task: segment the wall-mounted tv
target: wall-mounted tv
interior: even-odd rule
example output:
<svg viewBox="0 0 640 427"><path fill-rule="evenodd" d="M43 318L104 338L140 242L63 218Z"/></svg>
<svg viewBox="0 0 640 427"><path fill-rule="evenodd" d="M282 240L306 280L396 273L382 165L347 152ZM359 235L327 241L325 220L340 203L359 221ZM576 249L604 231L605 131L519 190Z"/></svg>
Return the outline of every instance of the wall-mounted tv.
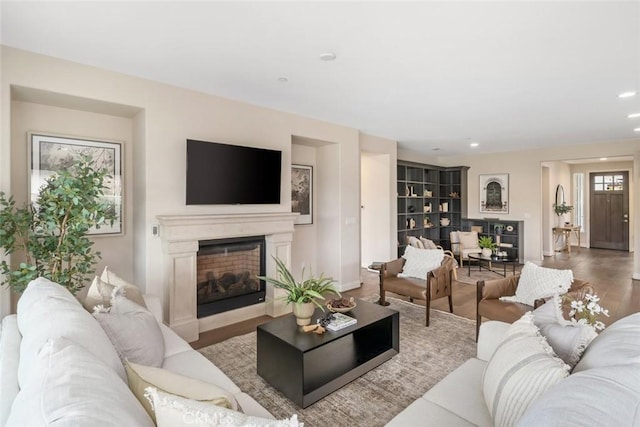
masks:
<svg viewBox="0 0 640 427"><path fill-rule="evenodd" d="M187 159L186 178L186 205L221 204L280 204L281 176L281 151L240 146L187 139L186 155Z"/></svg>

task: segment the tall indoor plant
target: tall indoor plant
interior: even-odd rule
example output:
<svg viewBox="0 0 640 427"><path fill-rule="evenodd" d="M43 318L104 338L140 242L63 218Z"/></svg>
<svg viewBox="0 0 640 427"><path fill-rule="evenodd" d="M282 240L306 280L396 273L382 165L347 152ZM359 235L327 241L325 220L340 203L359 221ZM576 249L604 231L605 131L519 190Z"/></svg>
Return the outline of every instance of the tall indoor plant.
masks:
<svg viewBox="0 0 640 427"><path fill-rule="evenodd" d="M45 277L68 288L74 294L83 287L89 273L93 273L93 268L101 254L92 250L93 242L86 236L91 228L113 223L116 217L115 208L101 199L104 193L107 170L94 168L90 158L84 158L69 168L58 171L47 179L39 192L36 202L21 207L17 206L13 196L7 198L5 194L0 192L0 246L7 255L22 255L24 260L14 268L4 260L0 264L0 269L4 277L1 284L6 284L16 292L22 293L30 281L38 277Z"/></svg>
<svg viewBox="0 0 640 427"><path fill-rule="evenodd" d="M564 202L560 203L562 204L555 204L553 205L554 209L554 211L558 217L558 226L563 226L566 221L565 220L565 215L569 213L573 210L573 206L569 205L568 205Z"/></svg>
<svg viewBox="0 0 640 427"><path fill-rule="evenodd" d="M308 325L314 312L316 307L323 309L323 307L317 300L325 300L324 295L331 293L341 296L338 290L334 287L332 278L324 277L323 273L318 277L313 277L312 273L309 278L304 279L305 269L303 268L300 281L297 281L281 259L274 257L276 264L278 278L271 278L264 276L258 277L275 286L286 291L286 295L284 298L288 303L292 303L294 315L296 316L298 325Z"/></svg>

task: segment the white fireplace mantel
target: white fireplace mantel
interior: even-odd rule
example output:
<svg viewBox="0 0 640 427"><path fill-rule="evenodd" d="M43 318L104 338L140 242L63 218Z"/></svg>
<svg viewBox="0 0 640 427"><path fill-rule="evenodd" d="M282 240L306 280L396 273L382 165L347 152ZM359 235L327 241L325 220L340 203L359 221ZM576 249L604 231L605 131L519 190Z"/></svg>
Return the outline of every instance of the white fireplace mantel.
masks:
<svg viewBox="0 0 640 427"><path fill-rule="evenodd" d="M164 266L163 283L168 295L168 317L169 326L188 342L196 341L201 332L265 314L274 317L287 313L290 309L281 298L283 291L267 284L265 302L200 319L197 318L197 264L196 264L199 241L250 236L265 236L266 246L266 275L273 277L276 273L276 266L273 256L277 257L290 266L291 262L291 246L297 213L258 213L254 214L190 215L163 215L157 217L160 227L160 235L163 245Z"/></svg>

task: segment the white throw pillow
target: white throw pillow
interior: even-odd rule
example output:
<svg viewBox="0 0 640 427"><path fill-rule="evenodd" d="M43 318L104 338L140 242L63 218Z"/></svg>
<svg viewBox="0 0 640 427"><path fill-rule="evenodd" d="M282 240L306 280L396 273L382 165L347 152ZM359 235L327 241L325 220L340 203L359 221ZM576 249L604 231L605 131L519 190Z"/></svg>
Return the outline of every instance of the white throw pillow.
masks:
<svg viewBox="0 0 640 427"><path fill-rule="evenodd" d="M14 402L6 425L10 427L39 426L149 426L153 426L153 422L127 386L117 374L86 348L65 338L58 338L46 342L38 354L38 358L29 365L32 374L22 387Z"/></svg>
<svg viewBox="0 0 640 427"><path fill-rule="evenodd" d="M577 364L586 348L597 335L595 328L589 325L572 323L572 322L563 318L561 305L562 301L560 296L555 296L537 309L533 311L534 318L534 322L556 354L559 357L572 368Z"/></svg>
<svg viewBox="0 0 640 427"><path fill-rule="evenodd" d="M30 283L18 301L17 312L18 327L22 336L18 373L19 385L23 385L31 373L34 360L42 347L49 339L64 337L78 343L82 343L90 352L109 366L121 377L122 381L126 382L126 374L124 368L112 343L98 323L82 306L76 298L64 287L44 278L38 278Z"/></svg>
<svg viewBox="0 0 640 427"><path fill-rule="evenodd" d="M147 398L151 401L155 412L158 427L203 426L203 427L232 426L237 427L241 426L262 427L303 427L297 420L297 415L293 415L289 420L277 420L252 416L218 406L183 398L165 393L150 386L146 391Z"/></svg>
<svg viewBox="0 0 640 427"><path fill-rule="evenodd" d="M176 395L189 399L200 401L234 410L238 410L238 405L236 400L231 393L213 384L205 382L178 374L164 369L140 365L135 363L127 362L126 365L129 387L151 417L155 422L155 416L149 400L144 397L146 387L154 387L169 394Z"/></svg>
<svg viewBox="0 0 640 427"><path fill-rule="evenodd" d="M533 306L536 299L547 298L556 295L564 295L569 289L573 281L573 274L571 270L563 270L540 267L530 262L526 262L520 274L516 291L515 296L509 296L501 297L500 300L520 303Z"/></svg>
<svg viewBox="0 0 640 427"><path fill-rule="evenodd" d="M496 426L513 426L526 410L530 404L540 396L551 386L569 375L570 367L554 355L552 350L533 322L533 314L528 312L510 326L503 341L497 348L485 368L482 380L483 392L487 406Z"/></svg>
<svg viewBox="0 0 640 427"><path fill-rule="evenodd" d="M457 233L459 242L462 249L470 249L479 248L479 242L478 233L475 231L466 232L458 231Z"/></svg>
<svg viewBox="0 0 640 427"><path fill-rule="evenodd" d="M119 291L123 288L117 288L112 298L110 310L99 309L94 312L94 316L98 321L115 347L122 362L126 360L148 366L161 367L163 362L165 350L164 339L159 325L152 313L125 297Z"/></svg>
<svg viewBox="0 0 640 427"><path fill-rule="evenodd" d="M598 335L589 345L583 356L574 369L574 373L594 368L607 367L634 364L640 367L640 313L636 313L618 320L609 326Z"/></svg>
<svg viewBox="0 0 640 427"><path fill-rule="evenodd" d="M106 266L103 271L100 278L95 277L87 292L83 305L89 312L93 312L94 307L98 305L109 307L111 298L113 291L116 287L120 287L124 289L124 295L129 299L146 308L145 302L141 292L138 287L119 277Z"/></svg>
<svg viewBox="0 0 640 427"><path fill-rule="evenodd" d="M421 279L426 279L427 273L439 267L441 264L444 257L444 251L437 249L438 250L418 249L411 246L406 246L403 256L406 260L402 271L397 277L411 277Z"/></svg>

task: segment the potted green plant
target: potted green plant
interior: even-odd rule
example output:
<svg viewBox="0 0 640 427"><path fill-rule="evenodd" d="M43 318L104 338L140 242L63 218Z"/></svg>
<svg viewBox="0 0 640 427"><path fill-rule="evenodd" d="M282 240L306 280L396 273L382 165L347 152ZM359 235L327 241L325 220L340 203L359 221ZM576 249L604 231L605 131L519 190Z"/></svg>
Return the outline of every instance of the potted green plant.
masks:
<svg viewBox="0 0 640 427"><path fill-rule="evenodd" d="M497 234L502 234L505 228L505 225L501 223L497 223L493 225L494 229L494 232Z"/></svg>
<svg viewBox="0 0 640 427"><path fill-rule="evenodd" d="M558 226L562 227L566 221L565 220L565 215L569 213L573 210L573 206L569 205L568 205L564 202L560 203L562 204L555 204L553 205L554 209L554 211L558 217Z"/></svg>
<svg viewBox="0 0 640 427"><path fill-rule="evenodd" d="M482 250L482 255L485 256L491 256L493 249L497 248L497 246L493 241L492 237L490 236L480 236L478 242L478 246L483 249Z"/></svg>
<svg viewBox="0 0 640 427"><path fill-rule="evenodd" d="M92 250L93 242L86 236L91 228L113 223L116 217L114 207L102 200L105 187L104 181L107 176L107 170L96 170L89 158L84 158L72 167L57 172L48 178L40 190L36 202L18 208L12 196L7 198L4 193L0 192L0 246L7 255L22 256L23 262L13 262L14 267L4 260L0 264L0 271L5 276L1 284L7 285L17 293L23 292L30 281L38 277L45 277L68 288L74 294L83 287L101 253Z"/></svg>
<svg viewBox="0 0 640 427"><path fill-rule="evenodd" d="M341 296L340 292L333 285L334 279L326 277L322 274L318 277L313 277L313 273L309 278L305 279L305 269L303 268L300 281L297 281L281 259L273 257L276 263L276 267L278 278L272 278L264 276L259 276L259 278L273 285L277 288L282 289L286 291L285 302L293 304L293 312L297 319L297 325L308 325L317 306L324 311L323 306L317 301L325 299L324 295L331 293Z"/></svg>

